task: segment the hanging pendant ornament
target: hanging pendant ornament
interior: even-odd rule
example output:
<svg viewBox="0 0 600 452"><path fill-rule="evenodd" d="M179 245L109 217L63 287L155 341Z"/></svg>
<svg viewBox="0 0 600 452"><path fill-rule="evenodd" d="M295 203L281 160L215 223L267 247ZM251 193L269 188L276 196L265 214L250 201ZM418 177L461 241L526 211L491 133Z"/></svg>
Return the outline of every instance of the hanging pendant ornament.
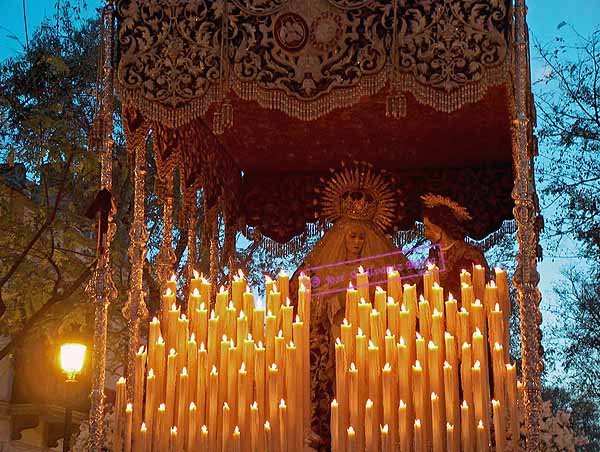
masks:
<svg viewBox="0 0 600 452"><path fill-rule="evenodd" d="M233 106L227 94L229 90L229 72L230 68L229 63L229 8L227 0L224 0L223 7L223 15L221 35L220 64L220 79L219 96L221 100L221 104L215 112L213 116L213 132L217 135L222 135L225 131L233 126Z"/></svg>
<svg viewBox="0 0 600 452"><path fill-rule="evenodd" d="M398 28L398 0L394 0L393 5L393 30L391 71L392 71L390 79L390 91L386 99L386 116L395 119L406 117L407 113L407 101L405 95L399 91L399 73L398 44L397 40Z"/></svg>

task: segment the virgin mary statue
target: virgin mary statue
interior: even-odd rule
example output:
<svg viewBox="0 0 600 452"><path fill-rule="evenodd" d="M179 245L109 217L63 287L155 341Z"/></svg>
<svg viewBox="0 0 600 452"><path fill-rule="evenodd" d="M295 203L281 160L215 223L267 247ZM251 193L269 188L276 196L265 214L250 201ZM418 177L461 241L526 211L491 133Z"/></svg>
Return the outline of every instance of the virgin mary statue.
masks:
<svg viewBox="0 0 600 452"><path fill-rule="evenodd" d="M334 175L321 192L321 219L333 225L317 243L293 276L291 294L297 293L297 277L301 272L310 277L312 294L310 343L312 412L311 419L312 437L308 439L311 446L320 451L330 450L330 405L335 393L335 354L334 341L339 336L340 326L344 318L346 291L350 283L356 286L356 272L360 265L369 274L370 292L374 292L376 284L385 288L388 267L405 268L406 259L393 244L391 238L384 233L390 226L398 204L394 192L383 175L376 173L366 164L357 164Z"/></svg>

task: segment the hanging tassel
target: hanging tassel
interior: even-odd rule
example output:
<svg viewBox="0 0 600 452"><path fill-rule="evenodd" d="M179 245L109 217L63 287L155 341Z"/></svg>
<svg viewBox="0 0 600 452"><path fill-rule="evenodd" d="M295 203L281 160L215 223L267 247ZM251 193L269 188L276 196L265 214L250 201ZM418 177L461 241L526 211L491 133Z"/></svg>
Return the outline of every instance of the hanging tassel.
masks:
<svg viewBox="0 0 600 452"><path fill-rule="evenodd" d="M405 95L401 93L392 92L387 96L386 101L386 116L395 119L404 118L407 114L407 101Z"/></svg>

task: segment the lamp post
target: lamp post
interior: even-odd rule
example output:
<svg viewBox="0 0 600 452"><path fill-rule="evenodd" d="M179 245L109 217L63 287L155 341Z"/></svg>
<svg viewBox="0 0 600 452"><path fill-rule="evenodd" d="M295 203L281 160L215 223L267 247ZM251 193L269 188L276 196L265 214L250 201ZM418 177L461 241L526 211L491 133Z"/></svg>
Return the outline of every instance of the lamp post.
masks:
<svg viewBox="0 0 600 452"><path fill-rule="evenodd" d="M66 376L67 390L67 395L72 384L76 382L76 377L81 371L83 367L87 347L85 345L76 343L66 343L61 346L60 353L60 359L61 367ZM70 449L70 444L72 417L72 412L67 398L65 398L65 414L64 429L63 452L68 452Z"/></svg>

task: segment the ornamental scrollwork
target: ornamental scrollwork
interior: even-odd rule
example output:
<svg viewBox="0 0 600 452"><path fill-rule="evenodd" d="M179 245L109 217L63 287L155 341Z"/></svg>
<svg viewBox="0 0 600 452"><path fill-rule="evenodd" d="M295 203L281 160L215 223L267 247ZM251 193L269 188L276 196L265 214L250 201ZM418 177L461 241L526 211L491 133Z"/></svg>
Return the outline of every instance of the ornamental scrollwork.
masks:
<svg viewBox="0 0 600 452"><path fill-rule="evenodd" d="M326 99L340 107L351 97L373 94L392 81L400 82L400 90L416 92L418 99L425 102L424 90L429 90L430 105L435 108L440 95L451 95L472 84L487 86L505 81L509 19L509 1L503 0L318 0L118 0L119 37L118 89L126 103L151 105L143 111L160 121L154 110L186 111L187 120L203 115L211 104L219 100L218 91L225 77L229 87L246 99L270 99L266 104L291 112L284 104L292 102L307 108ZM227 27L222 26L227 6Z"/></svg>

